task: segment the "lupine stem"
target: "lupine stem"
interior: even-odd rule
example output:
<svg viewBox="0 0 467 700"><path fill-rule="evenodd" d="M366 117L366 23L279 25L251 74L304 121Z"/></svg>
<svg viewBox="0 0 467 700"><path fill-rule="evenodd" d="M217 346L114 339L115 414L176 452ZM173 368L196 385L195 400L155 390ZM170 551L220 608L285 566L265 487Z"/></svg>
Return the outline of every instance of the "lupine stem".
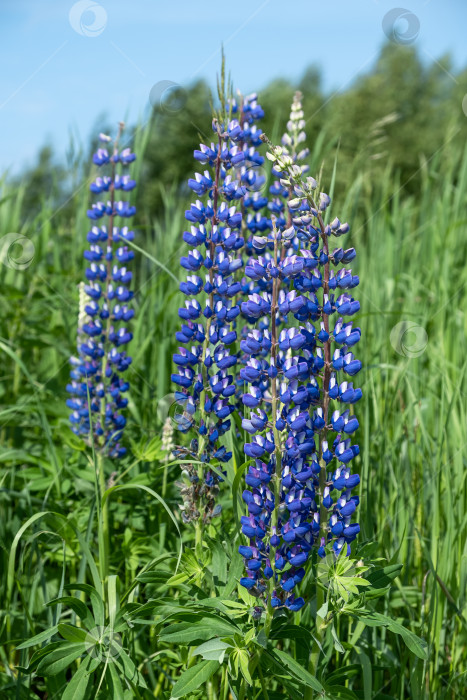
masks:
<svg viewBox="0 0 467 700"><path fill-rule="evenodd" d="M99 562L104 594L106 590L106 584L109 572L109 534L108 511L108 506L107 501L102 505L103 497L106 490L105 474L104 469L104 458L101 452L97 452L96 456L99 487L99 495L101 503L100 511L98 541L99 539Z"/></svg>
<svg viewBox="0 0 467 700"><path fill-rule="evenodd" d="M269 700L269 696L267 690L263 674L261 669L260 662L258 665L258 672L260 679L261 686L263 694L263 700Z"/></svg>
<svg viewBox="0 0 467 700"><path fill-rule="evenodd" d="M277 528L280 503L281 479L282 475L281 450L281 441L279 432L276 427L277 413L277 377L271 378L271 396L272 412L271 414L275 448L275 474L274 497L274 509L271 515L271 525ZM275 367L276 363L277 347L277 336L276 319L280 281L279 277L273 278L272 293L271 318L271 365ZM271 603L271 599L274 586L274 578L271 577L269 583L269 592L266 617L264 631L267 639L269 636L272 623L273 609ZM278 252L278 237L276 229L274 225L274 264L277 264Z"/></svg>
<svg viewBox="0 0 467 700"><path fill-rule="evenodd" d="M223 668L221 686L220 696L220 700L227 700L228 696L229 687L228 680L228 667L226 663Z"/></svg>
<svg viewBox="0 0 467 700"><path fill-rule="evenodd" d="M317 583L316 588L316 607L317 613L316 617L315 636L309 661L309 671L313 676L317 674L320 652L320 646L323 636L322 625L324 621L318 613L324 603L324 591ZM325 424L322 433L326 436L328 429L329 391L329 385L331 373L331 342L329 338L324 344L324 358L325 362L323 384L323 417ZM327 530L328 510L323 504L323 496L326 483L326 464L322 456L322 448L323 438L320 434L319 442L320 468L319 480L320 502L320 527L319 538L324 537L326 542ZM318 213L318 220L325 254L329 257L329 245L323 220L318 208L315 203L313 197L309 195L308 200L310 204ZM329 260L324 264L323 287L323 296L329 292ZM322 313L323 321L326 332L329 333L329 315ZM308 687L303 700L313 700L313 690Z"/></svg>

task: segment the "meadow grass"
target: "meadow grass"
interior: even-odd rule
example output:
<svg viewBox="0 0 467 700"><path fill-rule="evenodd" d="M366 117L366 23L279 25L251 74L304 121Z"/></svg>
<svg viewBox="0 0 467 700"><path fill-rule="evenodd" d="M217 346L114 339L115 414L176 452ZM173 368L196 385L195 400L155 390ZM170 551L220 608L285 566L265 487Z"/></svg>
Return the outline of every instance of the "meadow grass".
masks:
<svg viewBox="0 0 467 700"><path fill-rule="evenodd" d="M404 185L388 164L383 177L376 178L370 167L355 173L344 199L336 202L336 211L352 224L348 244L357 248L356 270L362 280L359 288L363 401L360 405L361 543L372 542L371 555L402 563L403 571L379 606L386 614L402 622L428 642L428 661L415 660L395 635L368 632L360 646L360 672L349 671L346 684L362 698L465 698L467 624L466 475L467 419L467 275L465 233L467 226L467 155L451 143L420 167L420 195L407 196ZM65 403L69 356L74 350L78 296L77 285L82 277L87 187L74 192L66 219L46 199L34 220L23 220L22 203L24 188L1 184L0 232L21 232L35 243L33 262L22 270L0 265L0 349L2 358L0 400L0 527L2 586L1 596L0 681L0 697L39 697L27 677L13 667L26 665L27 653L15 651L18 643L57 621L58 611L43 605L60 593L64 581L85 581L88 547L95 552L94 519L95 490L92 470L69 432ZM133 265L136 313L133 329L129 430L130 452L141 458L120 482L148 485L163 495L170 510L177 514L178 494L173 484L179 467L161 469L161 399L171 393L170 377L177 325L179 260L185 196L175 187L163 193L164 209L134 240L138 248ZM129 587L141 568L159 555L177 556L178 536L174 523L162 506L131 490L116 496L110 505L112 524L111 570ZM164 697L165 662L154 656L155 633L135 634L132 651L146 674L154 697ZM328 663L334 670L355 662L351 627L344 631L349 644ZM29 519L46 510L53 514L33 522L17 542L14 536ZM223 497L225 524L232 518L229 495ZM312 154L314 169L319 168L324 153L319 149ZM137 133L136 152L144 150L145 131ZM330 182L333 172L328 164L323 177ZM14 569L7 572L12 549ZM184 540L191 539L191 530L185 529Z"/></svg>

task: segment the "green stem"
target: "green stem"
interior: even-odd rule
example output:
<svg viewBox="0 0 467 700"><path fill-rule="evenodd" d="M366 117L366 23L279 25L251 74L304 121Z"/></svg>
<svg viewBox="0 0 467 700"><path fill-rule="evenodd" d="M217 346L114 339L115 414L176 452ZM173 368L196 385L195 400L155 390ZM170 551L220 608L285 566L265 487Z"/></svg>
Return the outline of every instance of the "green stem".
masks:
<svg viewBox="0 0 467 700"><path fill-rule="evenodd" d="M198 560L202 562L202 556L203 554L202 550L203 528L202 516L195 521L195 554Z"/></svg>
<svg viewBox="0 0 467 700"><path fill-rule="evenodd" d="M229 685L228 680L228 667L226 663L223 668L221 685L220 700L227 700L228 698Z"/></svg>
<svg viewBox="0 0 467 700"><path fill-rule="evenodd" d="M309 661L308 670L310 674L316 677L318 668L319 660L323 638L323 630L320 628L324 621L318 614L316 617L316 625L314 633L314 639ZM316 595L316 606L318 611L324 603L324 590L319 586L317 586ZM304 700L313 700L313 688L307 687L304 696Z"/></svg>
<svg viewBox="0 0 467 700"><path fill-rule="evenodd" d="M319 440L320 467L319 482L320 506L320 525L319 540L325 539L323 543L327 544L328 522L328 512L323 504L323 500L327 477L327 467L322 455L322 444L327 435L328 430L329 394L329 387L331 372L331 343L329 339L324 344L324 357L325 363L323 383L323 416L325 424ZM316 677L318 669L320 653L324 633L322 627L324 621L319 614L316 615L315 636L310 656L308 669L311 674ZM329 245L325 230L324 222L317 206L312 196L308 196L308 200L312 207L318 211L317 216L320 228L324 253L329 257ZM324 265L323 288L323 296L329 293L329 279L330 275L329 262ZM324 590L316 583L316 608L318 613L324 602ZM325 330L329 333L329 317L323 311L322 316ZM304 700L313 700L313 690L308 687L304 696Z"/></svg>
<svg viewBox="0 0 467 700"><path fill-rule="evenodd" d="M258 672L263 693L263 700L269 700L269 698L265 682L260 663L258 665Z"/></svg>
<svg viewBox="0 0 467 700"><path fill-rule="evenodd" d="M99 494L101 506L99 510L98 540L99 544L99 565L104 592L106 589L106 584L109 573L109 535L108 512L108 503L107 501L102 505L103 498L106 488L104 465L104 457L99 451L96 456L99 488Z"/></svg>
<svg viewBox="0 0 467 700"><path fill-rule="evenodd" d="M278 401L277 398L277 378L271 378L271 417L275 448L275 470L274 493L274 509L271 516L271 525L277 528L279 511L282 472L281 457L281 440L279 432L276 426ZM280 282L279 278L274 278L273 282L271 312L271 365L276 366L277 342L276 315ZM274 611L271 605L271 599L274 586L274 576L269 579L269 592L264 631L267 639L270 633ZM274 221L273 225L274 239L274 260L277 261L278 255L278 240L276 227Z"/></svg>

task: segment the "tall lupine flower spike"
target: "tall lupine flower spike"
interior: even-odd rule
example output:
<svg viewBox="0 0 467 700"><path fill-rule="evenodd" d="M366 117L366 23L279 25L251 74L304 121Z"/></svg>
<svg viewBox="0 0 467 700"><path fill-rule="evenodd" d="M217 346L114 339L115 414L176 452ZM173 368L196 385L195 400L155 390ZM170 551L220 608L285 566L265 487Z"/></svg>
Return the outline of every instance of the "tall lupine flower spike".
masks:
<svg viewBox="0 0 467 700"><path fill-rule="evenodd" d="M178 313L182 321L181 330L175 335L181 346L173 356L178 371L171 376L177 387L176 400L183 408L183 413L177 416L179 430L186 433L194 429L195 434L188 448L180 447L174 453L206 464L214 462L226 463L232 456L220 443L220 439L230 428L230 415L234 410L236 353L230 350L237 339L236 319L241 311L234 298L242 289L234 274L244 265L238 252L245 242L239 232L243 217L234 204L243 197L246 191L237 177L235 171L245 163L245 154L237 143L245 136L237 119L221 125L216 119L212 122L216 141L208 145L202 144L193 157L207 169L187 182L198 198L184 215L191 226L183 235L183 239L191 248L180 260L181 265L189 274L179 287L188 299ZM184 466L192 486L183 488L185 520L207 520L221 512L215 505L213 496L217 493L219 473L216 468L205 468L189 464Z"/></svg>
<svg viewBox="0 0 467 700"><path fill-rule="evenodd" d="M314 546L320 558L325 556L327 543L331 543L334 554L350 554L350 544L359 531L359 525L350 521L359 499L351 491L359 482L359 477L350 473L350 460L359 453L358 445L351 445L350 436L358 427L358 421L348 410L331 409L331 401L353 404L361 398L361 391L348 382L339 380L339 371L353 377L362 366L350 350L360 337L360 330L344 319L358 311L360 305L346 292L358 284L358 278L345 268L336 273L330 269L355 258L355 250L337 248L330 254L329 237L345 234L350 227L336 219L326 226L322 214L330 204L330 198L322 192L315 204L316 180L304 177L302 169L288 153L263 138L270 146L269 157L285 188L292 188L295 197L287 203L292 215L292 226L274 226L272 236L255 238L255 246L262 251L272 238L274 248L272 258L259 255L249 261L245 271L264 291L254 292L241 307L248 319L263 319L260 330L252 329L242 344L242 350L250 356L242 372L251 385L243 398L244 405L253 410L243 420L243 428L254 437L245 446L245 454L252 460L245 478L248 488L243 495L249 514L242 517L242 532L250 541L238 549L245 559L246 573L240 583L268 603L268 610L282 606L298 611L304 604L304 597L295 597L294 590L305 575L305 565ZM337 313L338 318L331 330L330 317ZM336 299L335 290L345 291Z"/></svg>
<svg viewBox="0 0 467 700"><path fill-rule="evenodd" d="M135 314L128 304L134 294L128 288L133 275L126 267L135 255L125 243L133 240L134 234L126 225L121 226L120 219L127 219L135 213L135 207L128 202L116 199L116 191L130 192L136 184L126 172L127 166L136 159L128 147L119 152L118 141L124 126L121 122L110 156L106 146L113 140L105 134L100 135L101 145L93 156L93 163L103 172L90 186L91 192L98 195L107 192L108 202L97 201L87 212L88 219L95 223L86 236L90 247L83 253L88 265L85 273L87 282L80 286L80 304L77 341L78 355L70 360L72 366L71 381L66 390L72 395L66 402L72 410L70 417L72 430L101 452L117 458L126 454L119 442L126 420L122 412L129 401L122 395L129 390L129 383L122 376L131 363L131 359L123 349L133 337L126 325Z"/></svg>

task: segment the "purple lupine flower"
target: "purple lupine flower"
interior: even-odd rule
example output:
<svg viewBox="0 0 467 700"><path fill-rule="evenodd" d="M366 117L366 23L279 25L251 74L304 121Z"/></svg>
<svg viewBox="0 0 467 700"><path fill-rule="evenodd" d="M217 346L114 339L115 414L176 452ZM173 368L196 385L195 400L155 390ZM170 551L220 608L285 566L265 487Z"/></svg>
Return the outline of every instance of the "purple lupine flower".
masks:
<svg viewBox="0 0 467 700"><path fill-rule="evenodd" d="M185 305L178 310L183 324L175 336L181 345L172 358L178 370L172 374L172 381L178 386L174 397L183 410L176 418L178 430L185 433L195 430L196 434L188 447L180 447L174 452L207 464L217 461L225 464L232 456L219 440L231 427L230 416L234 410L236 352L233 347L237 340L236 319L241 311L235 299L242 289L235 275L243 266L240 251L245 242L241 234L242 214L236 205L246 192L238 173L245 161L243 146L244 132L238 120L233 119L225 125L213 120L213 130L216 136L215 143L201 145L194 153L195 159L206 167L203 173L198 173L187 182L198 198L184 214L191 226L183 235L183 239L191 248L180 259L181 266L189 273L179 287L186 297ZM183 517L185 521L199 519L200 498L204 497L204 518L219 514L220 509L215 503L214 497L217 492L218 474L212 469L201 470L184 465L193 486L181 488L185 503Z"/></svg>
<svg viewBox="0 0 467 700"><path fill-rule="evenodd" d="M238 176L244 189L244 194L241 204L241 208L243 216L243 232L245 236L247 231L250 235L246 239L246 247L248 252L251 244L251 234L271 229L271 222L269 217L263 215L262 210L266 207L268 200L263 191L267 179L262 171L264 158L259 152L258 147L262 145L261 137L262 131L257 124L264 116L264 111L259 103L256 92L244 97L240 96L238 100L231 100L231 106L232 112L238 119L242 127L242 135L238 145L244 155L244 161L239 170Z"/></svg>
<svg viewBox="0 0 467 700"><path fill-rule="evenodd" d="M128 303L134 294L129 288L133 275L126 267L135 255L125 243L133 241L134 234L120 219L127 219L135 213L135 207L128 202L116 199L116 190L131 191L136 184L123 170L136 158L127 147L119 152L118 141L123 128L121 123L111 156L105 146L99 147L93 157L94 164L100 168L108 169L109 173L97 177L90 187L92 194L108 193L109 201L93 203L86 215L94 223L86 236L90 247L83 253L88 265L85 272L87 282L80 286L80 307L78 327L78 355L70 360L73 368L67 390L70 394L67 404L72 411L70 419L73 432L84 437L88 443L112 457L122 457L126 451L119 442L126 420L123 412L129 400L124 397L130 385L123 375L132 361L123 348L131 341L132 335L127 326L134 314ZM112 140L102 133L100 139L105 145ZM123 172L116 172L119 163Z"/></svg>
<svg viewBox="0 0 467 700"><path fill-rule="evenodd" d="M350 521L359 501L352 493L360 478L350 472L350 461L360 452L350 437L358 427L358 421L348 409L341 410L340 403L356 403L362 392L340 376L342 372L352 378L362 367L350 349L360 340L360 331L347 318L358 311L359 305L347 291L358 285L358 277L345 267L336 273L332 268L355 258L355 249L329 251L329 237L345 234L350 228L335 218L329 225L324 223L323 214L331 202L327 194L314 195L318 183L304 174L295 145L303 141L301 105L296 95L284 148L271 146L269 156L281 189L276 194L288 200L287 210L282 216L279 204L272 234L254 238L255 255L246 264L245 273L252 281L248 298L241 306L248 323L256 325L242 339L241 348L246 358L240 377L249 384L243 395L245 410L243 426L252 439L244 445L245 453L251 460L245 479L247 487L243 495L249 513L241 518L242 530L250 545L238 548L245 560L246 574L239 583L272 605L298 611L305 603L303 597L295 597L295 589L305 575L305 566L313 546L323 558L326 545L332 542L333 554L350 554L350 545L358 533L359 525ZM329 324L332 315L337 317L333 327Z"/></svg>

